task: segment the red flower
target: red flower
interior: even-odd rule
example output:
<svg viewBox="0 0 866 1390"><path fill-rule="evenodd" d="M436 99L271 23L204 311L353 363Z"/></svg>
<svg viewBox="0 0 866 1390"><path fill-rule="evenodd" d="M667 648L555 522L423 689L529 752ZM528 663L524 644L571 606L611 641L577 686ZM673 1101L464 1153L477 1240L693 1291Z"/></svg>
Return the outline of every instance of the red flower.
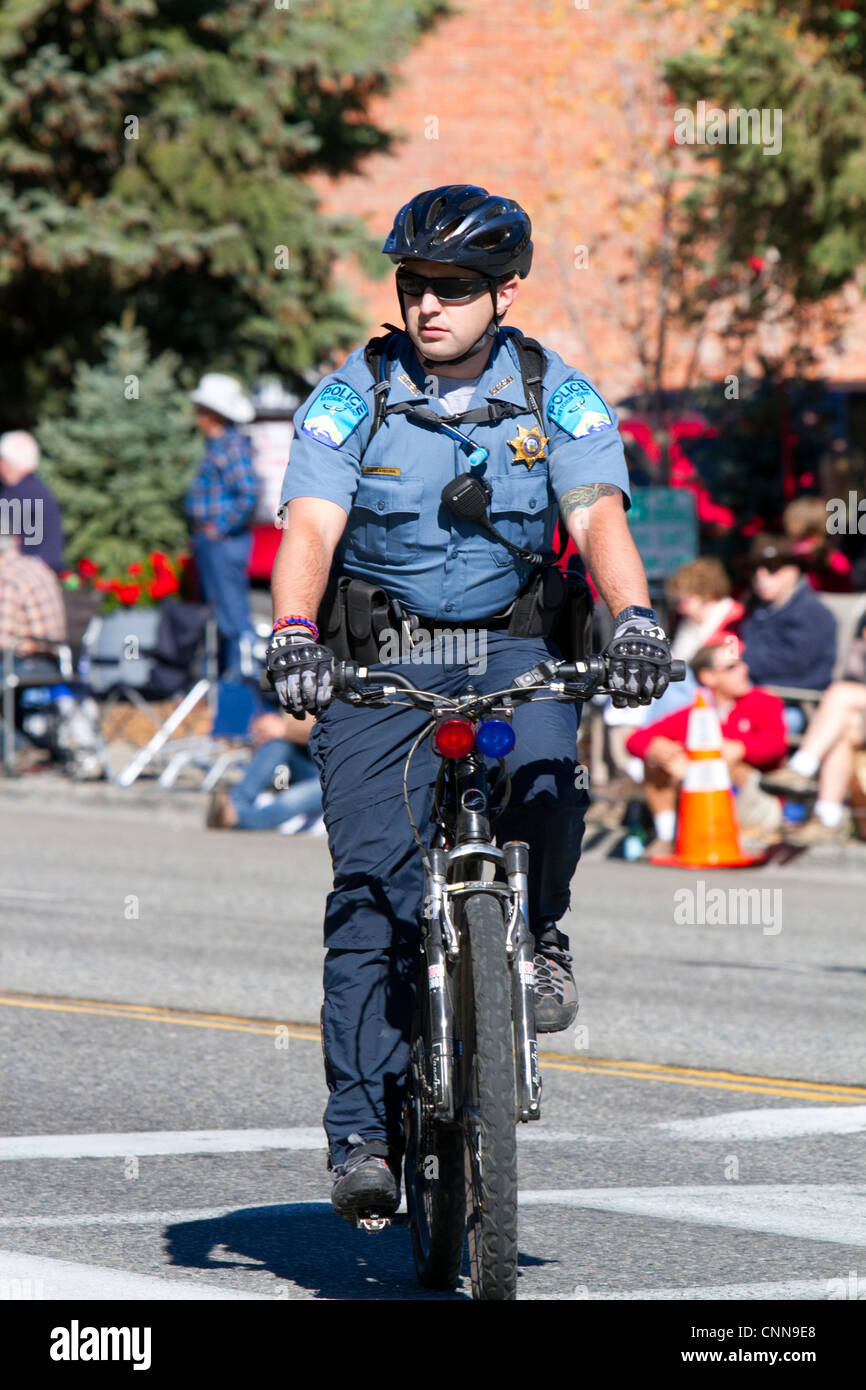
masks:
<svg viewBox="0 0 866 1390"><path fill-rule="evenodd" d="M173 572L171 564L164 552L152 551L149 557L151 563L156 573L163 571Z"/></svg>
<svg viewBox="0 0 866 1390"><path fill-rule="evenodd" d="M141 574L143 567L141 563L136 562L129 564L127 572L130 576L135 577Z"/></svg>
<svg viewBox="0 0 866 1390"><path fill-rule="evenodd" d="M175 576L171 573L164 572L157 575L147 587L148 594L155 600L159 600L178 591L179 585Z"/></svg>
<svg viewBox="0 0 866 1390"><path fill-rule="evenodd" d="M753 255L748 258L748 264L751 270L756 273L760 273L765 268L766 262L765 258L755 255Z"/></svg>
<svg viewBox="0 0 866 1390"><path fill-rule="evenodd" d="M136 603L140 596L141 592L141 587L136 584L122 584L118 583L116 588L112 589L122 604L130 606Z"/></svg>
<svg viewBox="0 0 866 1390"><path fill-rule="evenodd" d="M112 591L112 586L117 581L109 581L103 578L97 578L94 582L94 588L99 591L104 592Z"/></svg>
<svg viewBox="0 0 866 1390"><path fill-rule="evenodd" d="M95 577L99 572L100 567L87 558L80 558L78 566L79 572L82 577L86 579Z"/></svg>

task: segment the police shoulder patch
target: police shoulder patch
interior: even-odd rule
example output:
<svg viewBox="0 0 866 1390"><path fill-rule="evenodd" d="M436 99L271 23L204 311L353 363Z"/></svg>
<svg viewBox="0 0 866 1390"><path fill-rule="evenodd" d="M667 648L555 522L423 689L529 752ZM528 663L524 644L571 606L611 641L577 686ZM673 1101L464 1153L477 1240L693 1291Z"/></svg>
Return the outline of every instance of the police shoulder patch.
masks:
<svg viewBox="0 0 866 1390"><path fill-rule="evenodd" d="M301 427L302 431L329 447L335 449L340 448L368 413L368 406L359 393L343 382L331 381L319 392L308 407Z"/></svg>
<svg viewBox="0 0 866 1390"><path fill-rule="evenodd" d="M550 398L547 409L548 418L574 438L578 438L610 428L613 422L605 405L598 393L584 380L570 380L560 386Z"/></svg>

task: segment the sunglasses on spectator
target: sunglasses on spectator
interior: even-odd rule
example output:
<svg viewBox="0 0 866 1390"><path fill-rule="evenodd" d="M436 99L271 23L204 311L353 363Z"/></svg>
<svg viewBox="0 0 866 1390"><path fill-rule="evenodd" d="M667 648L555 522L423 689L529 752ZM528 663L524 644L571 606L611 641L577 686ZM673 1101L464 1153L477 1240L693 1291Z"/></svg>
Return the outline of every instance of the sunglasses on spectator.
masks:
<svg viewBox="0 0 866 1390"><path fill-rule="evenodd" d="M412 297L423 297L426 289L431 289L435 297L442 302L456 302L468 299L487 289L487 280L478 278L458 277L427 278L409 271L398 269L396 273L396 283L399 290Z"/></svg>

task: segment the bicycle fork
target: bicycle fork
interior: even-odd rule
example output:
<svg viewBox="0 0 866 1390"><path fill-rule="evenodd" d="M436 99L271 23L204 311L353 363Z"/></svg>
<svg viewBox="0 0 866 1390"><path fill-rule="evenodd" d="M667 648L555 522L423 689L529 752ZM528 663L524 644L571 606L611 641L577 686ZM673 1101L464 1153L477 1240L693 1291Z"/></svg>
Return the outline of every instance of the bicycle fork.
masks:
<svg viewBox="0 0 866 1390"><path fill-rule="evenodd" d="M540 1119L541 1082L535 1026L534 999L534 941L528 927L527 892L528 847L523 841L508 842L501 851L493 845L464 846L472 855L494 860L505 867L507 886L500 882L472 882L471 891L490 891L501 898L507 924L505 944L512 972L512 1006L516 1067L518 1118L523 1122ZM438 847L428 850L430 869L426 879L424 948L430 1016L430 1102L437 1120L453 1121L455 1113L455 1083L458 1061L452 1004L447 985L447 961L459 957L460 945L450 906L455 896L470 889L469 883L454 889L447 882L448 862L453 853Z"/></svg>

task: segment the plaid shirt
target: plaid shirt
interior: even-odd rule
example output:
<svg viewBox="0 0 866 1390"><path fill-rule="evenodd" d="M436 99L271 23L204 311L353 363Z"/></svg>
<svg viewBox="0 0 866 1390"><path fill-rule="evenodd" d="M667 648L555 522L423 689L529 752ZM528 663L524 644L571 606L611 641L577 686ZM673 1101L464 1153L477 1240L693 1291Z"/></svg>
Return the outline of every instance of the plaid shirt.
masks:
<svg viewBox="0 0 866 1390"><path fill-rule="evenodd" d="M187 493L185 502L186 512L196 528L212 522L220 537L240 532L250 527L257 500L258 486L252 463L252 440L236 428L227 428L222 435L208 440L207 450L194 480Z"/></svg>
<svg viewBox="0 0 866 1390"><path fill-rule="evenodd" d="M62 642L66 635L66 618L61 588L53 571L40 559L23 555L16 551L0 552L0 650L12 648L17 656L30 654L46 642Z"/></svg>

